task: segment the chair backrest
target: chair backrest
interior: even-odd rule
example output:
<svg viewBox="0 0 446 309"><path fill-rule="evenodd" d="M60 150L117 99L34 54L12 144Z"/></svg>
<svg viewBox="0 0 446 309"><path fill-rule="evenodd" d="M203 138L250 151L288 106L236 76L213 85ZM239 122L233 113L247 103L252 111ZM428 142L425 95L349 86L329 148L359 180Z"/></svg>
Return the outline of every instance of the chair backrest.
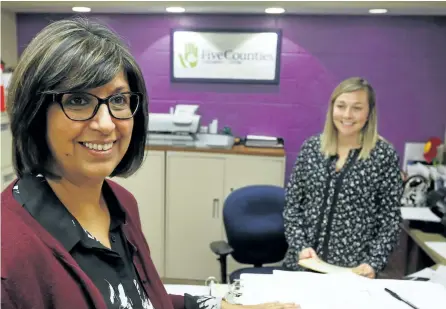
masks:
<svg viewBox="0 0 446 309"><path fill-rule="evenodd" d="M288 247L284 233L283 210L285 202L285 196L284 189L278 186L264 185L255 185L241 188L234 191L229 195L225 201L223 211L223 219L227 238L229 244L235 251L231 254L235 260L240 263L258 265L269 263L276 263L283 259Z"/></svg>

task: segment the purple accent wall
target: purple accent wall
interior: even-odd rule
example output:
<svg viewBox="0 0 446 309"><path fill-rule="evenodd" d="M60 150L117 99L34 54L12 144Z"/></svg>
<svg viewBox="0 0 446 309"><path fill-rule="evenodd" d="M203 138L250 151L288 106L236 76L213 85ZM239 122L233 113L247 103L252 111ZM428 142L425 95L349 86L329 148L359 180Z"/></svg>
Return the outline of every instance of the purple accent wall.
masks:
<svg viewBox="0 0 446 309"><path fill-rule="evenodd" d="M199 104L205 125L214 118L219 118L219 126L230 126L236 135L259 134L280 136L285 139L287 155L287 176L291 169L300 146L304 139L322 130L329 97L333 88L344 78L360 75L369 80L376 90L380 133L394 144L402 158L405 141L423 142L432 136L444 137L446 121L446 17L395 17L299 16L272 17L268 16L200 16L189 15L177 16L136 14L132 15L90 15L108 25L124 38L143 70L150 96L150 112L166 112L176 104ZM237 28L276 27L283 29L283 37L280 85L171 84L169 74L169 39L170 27L233 27ZM19 54L36 33L51 21L71 15L18 14L17 21Z"/></svg>

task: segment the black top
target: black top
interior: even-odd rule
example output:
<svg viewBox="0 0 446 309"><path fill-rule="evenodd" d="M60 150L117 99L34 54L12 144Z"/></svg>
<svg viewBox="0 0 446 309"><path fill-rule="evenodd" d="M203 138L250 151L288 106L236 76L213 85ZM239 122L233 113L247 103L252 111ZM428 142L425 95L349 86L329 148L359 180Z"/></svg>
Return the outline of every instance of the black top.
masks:
<svg viewBox="0 0 446 309"><path fill-rule="evenodd" d="M337 155L326 159L321 150L320 136L313 136L303 144L286 189L286 205L284 210L285 232L289 247L284 263L285 268L293 270L302 270L298 265L298 254L303 248L312 247L322 259L329 263L346 267L355 267L365 262L379 272L386 266L388 259L398 240L400 229L399 224L401 220L400 203L403 188L398 161L398 156L392 145L380 138L367 159L359 159L360 149L352 149L342 169L337 172L336 167Z"/></svg>
<svg viewBox="0 0 446 309"><path fill-rule="evenodd" d="M109 209L111 219L110 230L110 236L111 250L104 246L82 227L79 223L63 205L54 193L44 177L28 175L18 181L13 189L14 197L52 236L56 238L73 257L80 267L92 280L103 296L109 309L133 309L140 308L145 309L154 308L141 286L141 282L133 265L132 259L136 249L126 238L120 226L125 223L126 216L118 201L106 182L104 181L103 194Z"/></svg>

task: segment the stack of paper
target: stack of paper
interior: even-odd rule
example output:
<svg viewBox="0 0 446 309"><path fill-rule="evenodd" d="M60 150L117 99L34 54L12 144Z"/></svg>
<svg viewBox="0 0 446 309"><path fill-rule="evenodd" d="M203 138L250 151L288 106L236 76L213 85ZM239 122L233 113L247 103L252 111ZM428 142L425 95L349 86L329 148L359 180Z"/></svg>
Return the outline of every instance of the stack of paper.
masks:
<svg viewBox="0 0 446 309"><path fill-rule="evenodd" d="M403 220L416 220L430 222L441 222L441 219L437 216L427 207L401 207L400 209Z"/></svg>
<svg viewBox="0 0 446 309"><path fill-rule="evenodd" d="M303 267L307 269L308 269L322 273L343 273L348 272L348 273L352 272L352 268L341 267L327 263L318 258L309 258L305 259L299 260L298 264Z"/></svg>
<svg viewBox="0 0 446 309"><path fill-rule="evenodd" d="M247 305L253 305L273 302L280 301L280 287L277 283L277 277L272 275L264 274L242 274L240 277L242 288L242 294L238 301L240 304Z"/></svg>
<svg viewBox="0 0 446 309"><path fill-rule="evenodd" d="M410 274L405 277L406 278L409 280L426 279L428 279L423 281L427 281L430 280L435 273L435 270L429 267L428 267L411 274Z"/></svg>
<svg viewBox="0 0 446 309"><path fill-rule="evenodd" d="M164 286L168 294L179 295L183 295L187 293L191 295L198 296L210 295L209 287L205 286L193 285L189 285L169 284L165 284Z"/></svg>
<svg viewBox="0 0 446 309"><path fill-rule="evenodd" d="M440 265L439 265L437 269L432 275L430 281L430 282L437 283L443 285L446 289L446 266Z"/></svg>
<svg viewBox="0 0 446 309"><path fill-rule="evenodd" d="M292 272L276 271L271 275L242 274L241 279L244 294L239 298L242 305L251 305L274 301L285 302L293 302L300 305L302 309L408 309L408 305L396 299L383 289L388 288L412 303L420 309L445 309L446 288L439 284L424 282L401 280L370 279L350 273L321 274L304 272Z"/></svg>
<svg viewBox="0 0 446 309"><path fill-rule="evenodd" d="M265 136L251 135L247 135L245 141L245 146L250 147L255 147L276 148L283 148L283 144L279 143L279 139L277 137Z"/></svg>

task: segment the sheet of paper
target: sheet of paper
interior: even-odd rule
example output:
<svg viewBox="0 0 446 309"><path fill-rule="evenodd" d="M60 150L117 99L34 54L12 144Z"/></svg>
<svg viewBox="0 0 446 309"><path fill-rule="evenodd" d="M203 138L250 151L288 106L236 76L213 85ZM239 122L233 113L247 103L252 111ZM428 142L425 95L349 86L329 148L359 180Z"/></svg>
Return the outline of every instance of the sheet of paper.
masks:
<svg viewBox="0 0 446 309"><path fill-rule="evenodd" d="M435 274L435 270L431 268L428 267L421 270L411 274L410 274L405 277L412 278L426 278L430 279Z"/></svg>
<svg viewBox="0 0 446 309"><path fill-rule="evenodd" d="M270 274L247 274L249 273L240 275L240 279L242 287L242 296L238 300L241 304L246 305L254 305L258 304L274 302L279 301L280 296L277 290L281 288L281 284L276 284L277 278Z"/></svg>
<svg viewBox="0 0 446 309"><path fill-rule="evenodd" d="M417 306L420 309L445 309L446 288L439 284L424 282L401 280L369 279L349 273L317 274L319 273L274 271L273 275L248 275L242 279L243 285L243 299L242 304L249 305L273 301L300 303L302 309L377 309L408 309L407 305L388 294L384 289L388 288Z"/></svg>
<svg viewBox="0 0 446 309"><path fill-rule="evenodd" d="M444 258L446 258L446 242L426 242L426 244L429 248L433 250Z"/></svg>
<svg viewBox="0 0 446 309"><path fill-rule="evenodd" d="M358 276L350 272L326 274L313 273L307 272L297 272L275 271L273 275L277 277L276 283L282 287L277 291L279 295L278 299L288 302L293 302L299 304L302 309L364 309L372 309L370 296L368 290L364 288L363 282L369 281L370 279Z"/></svg>
<svg viewBox="0 0 446 309"><path fill-rule="evenodd" d="M212 296L217 297L221 297L223 298L227 293L229 289L229 285L227 284L217 284L211 283L210 286L210 292Z"/></svg>
<svg viewBox="0 0 446 309"><path fill-rule="evenodd" d="M443 285L446 289L446 266L440 265L439 265L437 269L433 275L432 276L430 282L437 283Z"/></svg>
<svg viewBox="0 0 446 309"><path fill-rule="evenodd" d="M377 308L402 309L406 309L410 308L407 304L396 299L384 290L386 288L398 294L403 299L407 300L419 309L445 309L446 289L439 284L428 282L401 280L376 279L371 281L368 287L373 304Z"/></svg>
<svg viewBox="0 0 446 309"><path fill-rule="evenodd" d="M401 214L403 219L406 220L416 220L432 222L439 222L442 220L437 216L427 207L401 207Z"/></svg>
<svg viewBox="0 0 446 309"><path fill-rule="evenodd" d="M305 268L316 271L322 273L335 273L350 272L353 270L350 268L341 267L327 263L317 258L307 258L309 259L304 259L299 261L299 265Z"/></svg>
<svg viewBox="0 0 446 309"><path fill-rule="evenodd" d="M205 286L193 285L186 285L168 284L163 285L168 293L168 294L179 295L183 295L187 293L191 295L198 296L210 295L210 292L209 287Z"/></svg>

